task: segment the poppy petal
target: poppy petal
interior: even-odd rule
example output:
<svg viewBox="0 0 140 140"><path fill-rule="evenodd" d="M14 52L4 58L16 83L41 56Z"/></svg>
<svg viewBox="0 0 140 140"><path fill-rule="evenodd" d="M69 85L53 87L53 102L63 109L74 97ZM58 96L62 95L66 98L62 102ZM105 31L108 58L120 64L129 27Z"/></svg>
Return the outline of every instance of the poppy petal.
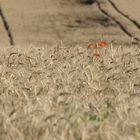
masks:
<svg viewBox="0 0 140 140"><path fill-rule="evenodd" d="M88 48L95 48L95 45L93 43L89 43L88 46Z"/></svg>
<svg viewBox="0 0 140 140"><path fill-rule="evenodd" d="M98 41L98 46L103 47L107 45L108 44L104 41L100 41L99 43Z"/></svg>

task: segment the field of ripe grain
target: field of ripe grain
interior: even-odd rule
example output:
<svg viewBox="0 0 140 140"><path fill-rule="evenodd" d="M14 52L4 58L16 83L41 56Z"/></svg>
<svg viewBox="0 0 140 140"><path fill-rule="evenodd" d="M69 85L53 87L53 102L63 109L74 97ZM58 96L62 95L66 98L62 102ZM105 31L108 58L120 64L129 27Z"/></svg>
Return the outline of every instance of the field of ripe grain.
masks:
<svg viewBox="0 0 140 140"><path fill-rule="evenodd" d="M93 52L84 45L66 46L63 43L52 46L36 47L28 46L24 47L16 46L12 48L6 49L3 48L0 53L0 140L139 140L140 138L140 59L140 50L139 46L116 46L111 44L99 50L101 54L98 58L93 57Z"/></svg>
<svg viewBox="0 0 140 140"><path fill-rule="evenodd" d="M140 0L109 0L97 0L90 4L84 4L83 0L0 0L0 94L0 140L140 140L140 13ZM101 40L99 48L97 41ZM86 42L90 41L90 45Z"/></svg>

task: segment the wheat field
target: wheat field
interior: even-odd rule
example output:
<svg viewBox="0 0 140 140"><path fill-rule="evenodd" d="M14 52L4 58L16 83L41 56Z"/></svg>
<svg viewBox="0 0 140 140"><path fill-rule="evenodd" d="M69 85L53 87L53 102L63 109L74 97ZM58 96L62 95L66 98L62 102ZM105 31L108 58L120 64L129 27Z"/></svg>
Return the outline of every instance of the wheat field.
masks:
<svg viewBox="0 0 140 140"><path fill-rule="evenodd" d="M135 45L128 46L124 45L112 45L112 44L100 49L101 56L97 58L93 57L93 52L84 45L66 46L62 43L50 47L49 45L40 47L28 46L25 47L15 46L11 48L2 49L0 53L0 140L139 140L140 138L140 59L140 50L139 46Z"/></svg>

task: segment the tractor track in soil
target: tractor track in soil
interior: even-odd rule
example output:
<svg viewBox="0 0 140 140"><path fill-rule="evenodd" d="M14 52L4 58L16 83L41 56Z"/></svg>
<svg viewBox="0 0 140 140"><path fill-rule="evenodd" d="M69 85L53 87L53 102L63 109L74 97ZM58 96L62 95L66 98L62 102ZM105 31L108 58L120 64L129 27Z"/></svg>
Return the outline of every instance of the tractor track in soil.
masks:
<svg viewBox="0 0 140 140"><path fill-rule="evenodd" d="M4 15L2 8L0 6L0 16L2 20L5 31L6 30L8 38L9 38L9 42L11 46L12 44L12 47L15 43L13 37L13 36L9 27L9 25L7 21L5 16Z"/></svg>
<svg viewBox="0 0 140 140"><path fill-rule="evenodd" d="M118 9L114 2L112 0L108 0L108 1L117 12L128 19L130 21L139 29L140 29L140 24L135 20L131 18L127 15Z"/></svg>
<svg viewBox="0 0 140 140"><path fill-rule="evenodd" d="M127 36L129 36L129 37L134 39L136 44L140 44L140 39L132 34L130 34L132 33L128 31L125 27L125 25L124 25L116 18L111 15L105 10L102 8L101 3L97 0L96 1L96 3L100 11L109 18L113 20ZM134 25L139 29L140 29L140 25L135 21L120 11L116 6L111 0L107 0L116 11L124 17L128 19L130 21L132 21L130 22L134 24L132 25Z"/></svg>

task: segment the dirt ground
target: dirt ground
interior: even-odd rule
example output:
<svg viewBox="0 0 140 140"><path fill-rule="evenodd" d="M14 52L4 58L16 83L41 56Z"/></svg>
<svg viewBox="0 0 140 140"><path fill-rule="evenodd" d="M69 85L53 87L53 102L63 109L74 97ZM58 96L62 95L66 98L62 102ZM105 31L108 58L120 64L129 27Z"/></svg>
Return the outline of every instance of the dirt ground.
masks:
<svg viewBox="0 0 140 140"><path fill-rule="evenodd" d="M139 24L140 26L139 15L139 0L134 0L134 3L130 0L126 2L122 0L113 1L114 3L110 0L101 0L96 2L91 5L87 5L80 3L80 0L59 0L55 1L49 0L1 0L0 2L1 8L9 26L10 31L15 44L26 44L42 45L49 44L54 44L62 41L66 44L72 44L70 45L77 44L86 43L90 40L95 40L104 39L110 42L111 41L124 43L131 43L134 38L139 42L140 33L139 28L140 30ZM3 31L1 31L1 39L0 37L1 44L6 44L10 43L9 41L9 37L4 35L6 33ZM0 28L5 28L0 21L1 26Z"/></svg>

